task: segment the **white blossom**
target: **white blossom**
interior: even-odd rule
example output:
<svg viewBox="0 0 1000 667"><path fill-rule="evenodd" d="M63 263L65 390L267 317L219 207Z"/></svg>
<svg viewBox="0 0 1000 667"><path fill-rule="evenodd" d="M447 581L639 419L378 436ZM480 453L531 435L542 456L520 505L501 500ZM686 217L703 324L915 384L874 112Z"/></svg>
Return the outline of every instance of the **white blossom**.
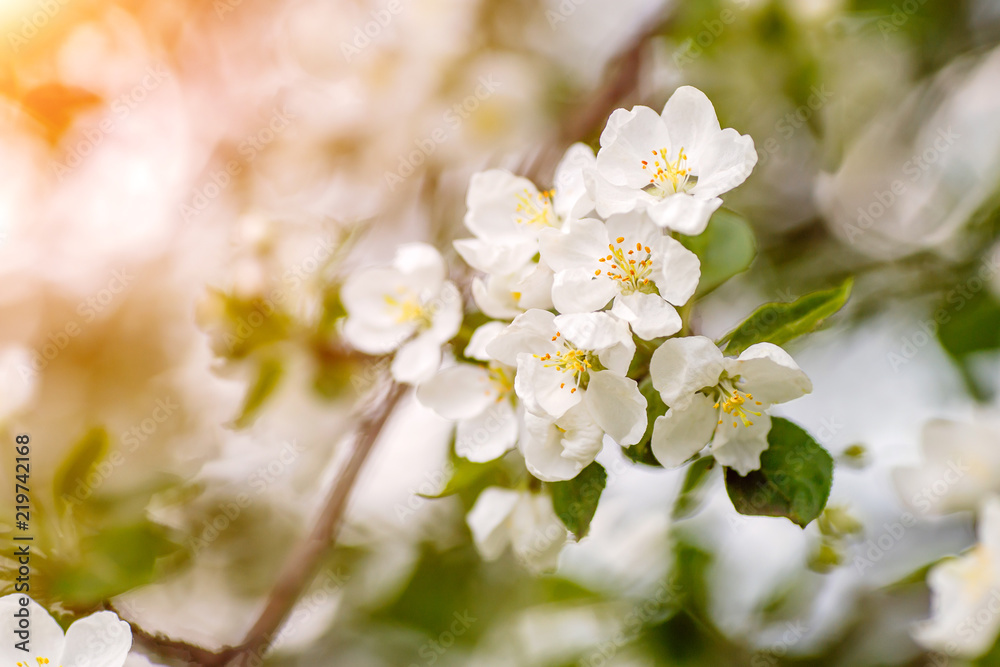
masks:
<svg viewBox="0 0 1000 667"><path fill-rule="evenodd" d="M399 246L392 266L371 268L354 272L343 285L341 296L348 315L343 327L343 335L349 343L361 351L372 354L382 354L397 351L390 370L397 381L415 384L430 378L439 367L441 359L441 345L451 339L459 330L463 315L461 299L456 286L446 279L446 268L440 253L431 246L420 242Z"/></svg>
<svg viewBox="0 0 1000 667"><path fill-rule="evenodd" d="M601 136L596 169L586 172L587 186L599 214L604 217L637 209L645 210L657 225L686 234L701 234L714 211L721 205L720 195L740 185L750 174L757 161L753 140L731 128L721 129L713 105L701 91L684 85L676 90L660 114L647 107L637 106L629 111L618 109L612 113Z"/></svg>
<svg viewBox="0 0 1000 667"><path fill-rule="evenodd" d="M455 447L458 455L475 462L483 462L499 458L516 444L518 435L518 418L514 402L514 368L489 359L485 350L486 346L506 326L499 322L490 322L478 328L473 334L465 351L466 357L488 363L484 365L460 363L444 369L427 382L419 386L416 393L418 400L446 419L457 421Z"/></svg>
<svg viewBox="0 0 1000 667"><path fill-rule="evenodd" d="M685 304L694 294L700 278L700 263L697 256L653 224L645 214L631 213L611 217L606 223L589 218L569 222L566 232L544 231L540 239L541 257L555 272L552 293L553 304L561 313L576 313L600 310L613 299L612 313L629 323L636 334L645 339L671 335L681 329L681 319L674 307Z"/></svg>
<svg viewBox="0 0 1000 667"><path fill-rule="evenodd" d="M712 453L718 461L744 475L760 466L759 455L768 448L767 437L771 424L767 411L771 405L789 401L811 392L812 383L783 349L770 343L759 343L751 346L736 358L726 358L713 341L701 336L668 339L653 354L650 367L652 381L669 410L654 423L651 445L654 456L666 467L678 466L697 453L711 441Z"/></svg>
<svg viewBox="0 0 1000 667"><path fill-rule="evenodd" d="M555 570L560 552L567 539L568 532L555 513L550 495L523 490L519 491L488 486L479 496L474 506L467 516L467 522L476 545L485 560L496 560L510 546L516 557L529 568L537 572Z"/></svg>
<svg viewBox="0 0 1000 667"><path fill-rule="evenodd" d="M0 646L0 663L15 667L122 667L132 646L131 627L111 611L98 612L73 622L65 633L48 612L28 596L20 594L12 594L0 598L0 621L5 639ZM23 638L16 633L22 629L17 614L25 614L30 620L29 634L25 644L27 652L16 647Z"/></svg>

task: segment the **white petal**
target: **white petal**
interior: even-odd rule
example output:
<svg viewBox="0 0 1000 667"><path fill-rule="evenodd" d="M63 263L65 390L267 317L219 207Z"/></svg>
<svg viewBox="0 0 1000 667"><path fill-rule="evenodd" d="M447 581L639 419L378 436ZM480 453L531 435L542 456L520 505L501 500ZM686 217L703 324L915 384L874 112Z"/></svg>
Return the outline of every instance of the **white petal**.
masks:
<svg viewBox="0 0 1000 667"><path fill-rule="evenodd" d="M665 467L670 468L679 466L706 446L711 439L716 427L717 411L713 406L713 401L702 394L696 394L685 408L671 408L662 416L657 418L654 424L651 442L651 449L656 459Z"/></svg>
<svg viewBox="0 0 1000 667"><path fill-rule="evenodd" d="M736 359L726 359L726 369L730 376L740 375L744 381L739 388L754 395L754 399L760 401L765 405L783 403L800 397L812 391L812 383L787 352L775 345L768 343L759 343L749 347Z"/></svg>
<svg viewBox="0 0 1000 667"><path fill-rule="evenodd" d="M554 321L555 316L550 312L538 309L531 309L517 316L512 323L491 342L486 347L487 355L509 366L516 366L518 362L518 355L525 352L543 355L549 351L555 351L556 345L550 340L556 333Z"/></svg>
<svg viewBox="0 0 1000 667"><path fill-rule="evenodd" d="M105 611L96 613L74 622L66 631L65 646L60 667L122 667L132 645L132 634L129 624L119 619L118 615Z"/></svg>
<svg viewBox="0 0 1000 667"><path fill-rule="evenodd" d="M596 158L594 152L588 145L581 143L575 143L569 147L555 170L553 183L555 191L554 206L558 216L565 218L572 215L577 217L587 212L585 209L593 208L593 204L589 199L582 171L596 167Z"/></svg>
<svg viewBox="0 0 1000 667"><path fill-rule="evenodd" d="M349 316L343 322L342 334L347 342L356 349L367 354L386 354L396 349L414 334L417 328L415 323L411 322L384 327L373 326L357 317Z"/></svg>
<svg viewBox="0 0 1000 667"><path fill-rule="evenodd" d="M639 391L635 380L617 374L611 371L600 371L590 374L589 382L585 397L585 405L596 423L620 445L627 446L638 443L647 428L646 412L647 402Z"/></svg>
<svg viewBox="0 0 1000 667"><path fill-rule="evenodd" d="M509 527L507 521L519 500L519 492L497 487L488 487L482 491L466 518L476 546L485 561L495 560L502 554L510 539Z"/></svg>
<svg viewBox="0 0 1000 667"><path fill-rule="evenodd" d="M1000 499L997 495L991 494L982 500L977 521L977 532L980 543L986 547L995 558L1000 558ZM997 575L1000 584L1000 570Z"/></svg>
<svg viewBox="0 0 1000 667"><path fill-rule="evenodd" d="M488 361L491 359L486 350L487 345L493 341L500 333L506 329L507 325L502 322L492 321L482 325L474 331L467 346L464 351L464 356L482 361Z"/></svg>
<svg viewBox="0 0 1000 667"><path fill-rule="evenodd" d="M518 356L517 371L515 378L515 392L522 402L526 410L542 416L549 416L556 419L563 416L569 409L581 401L583 392L577 389L575 379L569 372L565 372L553 367L547 367L545 362L528 353L523 353Z"/></svg>
<svg viewBox="0 0 1000 667"><path fill-rule="evenodd" d="M693 296L700 280L700 261L696 255L670 236L659 236L653 249L654 271L654 281L661 296L676 306L682 306Z"/></svg>
<svg viewBox="0 0 1000 667"><path fill-rule="evenodd" d="M416 396L420 403L432 409L443 418L451 420L469 419L481 414L497 401L499 395L486 369L478 365L460 363L442 370L417 388Z"/></svg>
<svg viewBox="0 0 1000 667"><path fill-rule="evenodd" d="M509 288L509 281L499 276L489 276L485 282L479 277L473 278L472 289L473 298L477 307L487 316L499 319L509 319L521 314L522 310L518 307L515 296Z"/></svg>
<svg viewBox="0 0 1000 667"><path fill-rule="evenodd" d="M614 316L604 312L560 315L554 318L554 325L564 338L579 349L598 352L621 348L624 353L631 352L625 362L625 369L621 369L622 359L614 359L615 370L623 375L634 353L634 345L627 324ZM606 362L605 367L611 368Z"/></svg>
<svg viewBox="0 0 1000 667"><path fill-rule="evenodd" d="M597 213L605 218L636 211L643 212L647 206L660 202L659 200L641 190L622 185L616 185L610 182L595 170L589 170L584 172L584 180L590 197L594 202Z"/></svg>
<svg viewBox="0 0 1000 667"><path fill-rule="evenodd" d="M514 278L511 289L516 302L521 310L538 309L547 310L553 307L552 298L553 272L545 263L540 261L536 264L530 264L523 268Z"/></svg>
<svg viewBox="0 0 1000 667"><path fill-rule="evenodd" d="M656 226L644 211L639 210L609 217L606 223L607 239L616 239L620 237L624 237L623 245L628 248L638 242L645 246L652 245L652 242L664 236L662 230Z"/></svg>
<svg viewBox="0 0 1000 667"><path fill-rule="evenodd" d="M373 327L389 327L397 324L399 312L387 304L387 298L402 298L417 296L410 292L406 276L396 269L389 267L376 267L353 272L341 287L341 299L349 317L363 322Z"/></svg>
<svg viewBox="0 0 1000 667"><path fill-rule="evenodd" d="M621 295L616 298L611 312L629 324L636 335L645 340L671 335L679 331L682 325L681 319L675 308L659 295L642 293L637 292L629 295Z"/></svg>
<svg viewBox="0 0 1000 667"><path fill-rule="evenodd" d="M58 660L63 654L65 641L63 631L45 609L23 594L12 594L0 598L0 631L4 639L0 642L0 664L11 667L20 662L28 663L29 667L37 667L36 657L49 658L50 664L59 665ZM14 643L23 640L15 633L20 630L15 613L19 613L21 609L27 609L30 621L29 653L14 648ZM22 599L28 599L28 604L25 608L19 604Z"/></svg>
<svg viewBox="0 0 1000 667"><path fill-rule="evenodd" d="M525 433L521 443L521 450L525 458L526 465L531 474L542 481L551 482L572 479L596 458L602 447L603 432L587 415L586 410L582 410L587 419L587 423L572 418L560 420L560 428L553 419L525 413ZM576 416L582 411L574 407L567 415ZM567 456L567 449L572 454Z"/></svg>
<svg viewBox="0 0 1000 667"><path fill-rule="evenodd" d="M583 268L563 270L555 275L551 292L553 304L561 314L589 313L601 310L619 293L619 288L613 280L605 275L596 276L592 270Z"/></svg>
<svg viewBox="0 0 1000 667"><path fill-rule="evenodd" d="M461 294L456 285L449 281L445 281L442 285L437 296L429 300L426 305L431 309L431 326L425 333L438 342L443 344L453 338L460 329L464 314Z"/></svg>
<svg viewBox="0 0 1000 667"><path fill-rule="evenodd" d="M684 193L677 193L668 196L654 204L647 207L647 211L651 219L659 226L688 235L698 235L704 231L712 214L722 205L722 200L718 198L706 198Z"/></svg>
<svg viewBox="0 0 1000 667"><path fill-rule="evenodd" d="M417 385L430 379L437 371L441 362L441 350L440 343L432 337L427 335L420 335L401 346L394 356L390 369L393 377L400 383Z"/></svg>
<svg viewBox="0 0 1000 667"><path fill-rule="evenodd" d="M642 160L652 163L652 152L671 147L667 128L658 114L648 107L637 106L630 110L618 109L612 113L600 139L600 149L597 155L597 168L601 175L614 185L626 185L632 188L641 189L649 182L649 169L644 170Z"/></svg>
<svg viewBox="0 0 1000 667"><path fill-rule="evenodd" d="M740 135L735 129L727 128L714 137L710 144L700 148L698 182L691 190L692 194L705 198L716 197L742 184L751 173L758 159L752 138L747 135Z"/></svg>
<svg viewBox="0 0 1000 667"><path fill-rule="evenodd" d="M579 220L572 220L568 223L566 231L562 232L554 229L546 230L539 235L539 249L541 257L552 270L557 273L570 269L583 268L592 273L602 265L598 261L607 254L609 241L608 232L603 222L595 219L586 218Z"/></svg>
<svg viewBox="0 0 1000 667"><path fill-rule="evenodd" d="M428 244L422 243L411 243L402 245L397 248L393 266L405 276L409 288L424 298L430 297L438 293L447 274L447 269L443 258L436 248Z"/></svg>
<svg viewBox="0 0 1000 667"><path fill-rule="evenodd" d="M537 202L538 190L534 184L527 179L516 176L504 170L495 169L473 175L467 194L467 203L468 209L465 219L466 226L476 237L486 241L506 242L518 238L535 239L539 230L533 225L518 223L517 220L523 217L518 211L519 197L526 197Z"/></svg>
<svg viewBox="0 0 1000 667"><path fill-rule="evenodd" d="M473 462L486 462L498 458L514 447L517 441L519 426L518 418L509 400L505 398L495 402L480 414L459 422L456 431L456 454Z"/></svg>
<svg viewBox="0 0 1000 667"><path fill-rule="evenodd" d="M567 538L567 530L554 512L551 497L544 493L528 493L524 494L511 515L511 531L513 551L518 560L535 572L543 572L551 570L557 566L559 554Z"/></svg>
<svg viewBox="0 0 1000 667"><path fill-rule="evenodd" d="M664 402L671 408L685 409L697 390L717 385L723 369L723 355L714 342L704 336L692 336L666 340L653 354L650 363L650 372L654 387L659 391Z"/></svg>
<svg viewBox="0 0 1000 667"><path fill-rule="evenodd" d="M492 274L509 274L517 271L530 261L537 251L536 244L528 239L517 239L506 242L485 241L478 239L461 239L453 242L454 247L461 257L471 266L479 271Z"/></svg>
<svg viewBox="0 0 1000 667"><path fill-rule="evenodd" d="M712 452L718 462L725 466L732 468L742 476L760 467L760 454L768 448L767 438L771 425L770 417L765 413L760 416L752 416L752 426L744 426L739 419L734 420L730 415L721 414L723 424L718 425L712 445ZM738 422L734 428L733 421Z"/></svg>
<svg viewBox="0 0 1000 667"><path fill-rule="evenodd" d="M683 147L689 156L689 164L695 168L702 166L697 162L699 155L699 149L715 139L721 129L714 106L703 92L691 86L681 86L671 96L665 105L661 116L669 132L674 147L679 149Z"/></svg>

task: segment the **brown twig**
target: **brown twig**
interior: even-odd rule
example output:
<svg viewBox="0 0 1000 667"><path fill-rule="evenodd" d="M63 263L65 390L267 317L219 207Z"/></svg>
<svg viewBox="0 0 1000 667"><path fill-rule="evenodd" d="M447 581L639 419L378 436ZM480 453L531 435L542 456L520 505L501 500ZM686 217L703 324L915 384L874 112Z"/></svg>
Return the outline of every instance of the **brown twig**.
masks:
<svg viewBox="0 0 1000 667"><path fill-rule="evenodd" d="M315 577L323 560L334 544L334 538L342 522L353 487L383 428L405 391L405 386L392 382L387 389L384 397L359 426L357 442L351 456L332 489L311 533L296 548L285 564L262 612L242 643L227 653L228 660L224 664L239 665L241 658L266 651L276 632L287 618L297 601Z"/></svg>
<svg viewBox="0 0 1000 667"><path fill-rule="evenodd" d="M323 560L334 544L334 538L342 522L352 491L360 473L386 423L406 390L405 386L391 381L377 405L362 420L357 429L356 443L350 457L333 486L310 534L299 543L287 560L258 619L239 645L214 651L146 631L130 620L134 640L160 656L204 667L220 667L224 665L243 665L251 655L261 656L266 652L283 622L287 619L295 604L315 577ZM115 611L111 603L106 603L106 608Z"/></svg>

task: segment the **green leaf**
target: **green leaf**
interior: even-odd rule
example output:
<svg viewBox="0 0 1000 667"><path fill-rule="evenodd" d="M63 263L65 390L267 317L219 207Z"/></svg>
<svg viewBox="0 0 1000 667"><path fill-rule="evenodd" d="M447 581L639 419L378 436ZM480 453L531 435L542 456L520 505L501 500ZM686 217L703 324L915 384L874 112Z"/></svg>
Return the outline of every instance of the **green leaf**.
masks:
<svg viewBox="0 0 1000 667"><path fill-rule="evenodd" d="M547 484L551 494L555 511L564 524L578 539L582 539L587 533L596 510L607 480L606 470L597 462L593 462L571 480Z"/></svg>
<svg viewBox="0 0 1000 667"><path fill-rule="evenodd" d="M696 296L702 296L712 291L734 276L748 269L756 254L756 243L754 233L749 224L740 216L731 211L723 209L716 212L710 220L705 232L696 236L681 236L680 242L699 257L701 264L701 278Z"/></svg>
<svg viewBox="0 0 1000 667"><path fill-rule="evenodd" d="M109 528L81 540L78 559L66 564L56 572L52 582L52 591L55 597L68 603L81 606L92 605L153 581L157 573L157 563L162 557L177 553L180 547L169 539L164 528L147 521L135 524Z"/></svg>
<svg viewBox="0 0 1000 667"><path fill-rule="evenodd" d="M937 329L937 336L942 346L960 369L971 393L978 399L985 400L989 396L972 371L971 358L975 354L1000 348L1000 301L987 288L965 299L964 293L953 289L949 294L947 309L943 304L935 313L935 321L930 326L940 323ZM909 350L904 347L901 354L890 359L894 366L907 362L917 351L913 345Z"/></svg>
<svg viewBox="0 0 1000 667"><path fill-rule="evenodd" d="M88 477L107 454L109 449L109 436L103 427L91 428L79 441L73 445L68 454L56 470L54 478L54 496L58 507L65 510L67 497L78 498L88 498L94 490L89 487Z"/></svg>
<svg viewBox="0 0 1000 667"><path fill-rule="evenodd" d="M786 517L803 528L822 513L827 501L832 483L833 458L802 428L787 420L774 417L768 437L769 448L761 454L761 468L743 477L731 469L726 470L726 486L729 496L738 512L745 515Z"/></svg>
<svg viewBox="0 0 1000 667"><path fill-rule="evenodd" d="M687 469L684 481L673 509L673 516L674 520L686 518L695 512L701 505L705 498L706 482L710 477L710 473L714 468L716 462L713 456L704 456L691 463Z"/></svg>
<svg viewBox="0 0 1000 667"><path fill-rule="evenodd" d="M503 458L481 463L475 463L456 456L450 461L451 475L441 492L429 494L421 493L416 494L429 499L435 499L457 494L481 484L485 487L489 481L493 480L504 472Z"/></svg>
<svg viewBox="0 0 1000 667"><path fill-rule="evenodd" d="M814 331L827 318L834 314L842 308L850 295L853 284L853 278L848 278L838 287L808 294L791 303L770 303L762 305L756 310L740 325L721 339L718 344L728 342L724 352L729 355L737 355L752 345L761 342L766 342L781 345L800 336Z"/></svg>
<svg viewBox="0 0 1000 667"><path fill-rule="evenodd" d="M245 428L253 422L258 412L277 387L285 371L280 361L272 358L261 362L256 381L247 394L242 412L235 422L236 428Z"/></svg>
<svg viewBox="0 0 1000 667"><path fill-rule="evenodd" d="M626 457L634 462L656 467L662 467L651 451L650 445L654 423L657 417L664 415L667 409L659 393L653 385L650 377L646 377L639 385L640 392L647 400L647 426L644 434L638 443L629 447L623 447L622 450Z"/></svg>

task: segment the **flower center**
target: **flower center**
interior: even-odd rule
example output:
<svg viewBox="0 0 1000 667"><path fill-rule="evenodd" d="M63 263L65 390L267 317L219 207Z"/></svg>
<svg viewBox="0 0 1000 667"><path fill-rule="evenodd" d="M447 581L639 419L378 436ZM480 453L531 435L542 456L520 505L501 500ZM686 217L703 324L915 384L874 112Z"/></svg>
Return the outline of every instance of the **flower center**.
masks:
<svg viewBox="0 0 1000 667"><path fill-rule="evenodd" d="M515 221L519 224L536 225L542 227L554 226L555 216L552 202L554 194L553 189L534 193L526 189L522 193L517 195L518 204L516 208L518 216Z"/></svg>
<svg viewBox="0 0 1000 667"><path fill-rule="evenodd" d="M679 192L687 191L697 181L697 177L691 175L691 171L686 165L688 158L681 146L676 159L672 162L667 158L667 148L652 151L654 158L652 165L646 160L642 160L642 169L651 172L650 182L643 190L661 198Z"/></svg>
<svg viewBox="0 0 1000 667"><path fill-rule="evenodd" d="M396 297L387 293L384 297L385 303L396 318L396 322L400 324L409 323L414 323L421 329L429 328L434 310L432 306L423 304L419 300L415 295L399 288Z"/></svg>
<svg viewBox="0 0 1000 667"><path fill-rule="evenodd" d="M575 393L578 388L585 388L589 377L588 372L594 368L591 352L578 349L568 341L563 338L558 331L552 338L552 342L562 341L563 349L555 351L555 357L551 352L544 355L533 355L538 359L546 363L542 365L547 368L555 368L562 372L572 374L572 385L569 393ZM560 389L566 388L566 382L560 383Z"/></svg>
<svg viewBox="0 0 1000 667"><path fill-rule="evenodd" d="M747 429L754 424L750 416L761 416L762 412L743 407L750 401L757 406L761 406L763 402L755 400L752 394L740 390L735 387L736 379L725 378L715 387L716 397L716 402L713 407L720 411L718 424L722 425L725 419L731 418L733 428L737 427L740 420Z"/></svg>
<svg viewBox="0 0 1000 667"><path fill-rule="evenodd" d="M610 268L605 272L608 277L619 282L621 292L626 295L639 291L651 291L650 277L653 267L650 248L637 241L633 250L630 243L625 245L626 237L618 237L615 244L609 244L608 248L612 253L598 259L600 263L609 264ZM597 269L594 276L600 276L601 270Z"/></svg>
<svg viewBox="0 0 1000 667"><path fill-rule="evenodd" d="M36 660L38 667L49 664L50 660L48 658L40 657L36 657ZM17 662L15 667L29 667L29 664L25 662Z"/></svg>
<svg viewBox="0 0 1000 667"><path fill-rule="evenodd" d="M512 376L505 367L495 362L490 362L488 366L489 377L490 381L496 389L499 395L497 399L498 402L511 395L514 389L514 381Z"/></svg>

